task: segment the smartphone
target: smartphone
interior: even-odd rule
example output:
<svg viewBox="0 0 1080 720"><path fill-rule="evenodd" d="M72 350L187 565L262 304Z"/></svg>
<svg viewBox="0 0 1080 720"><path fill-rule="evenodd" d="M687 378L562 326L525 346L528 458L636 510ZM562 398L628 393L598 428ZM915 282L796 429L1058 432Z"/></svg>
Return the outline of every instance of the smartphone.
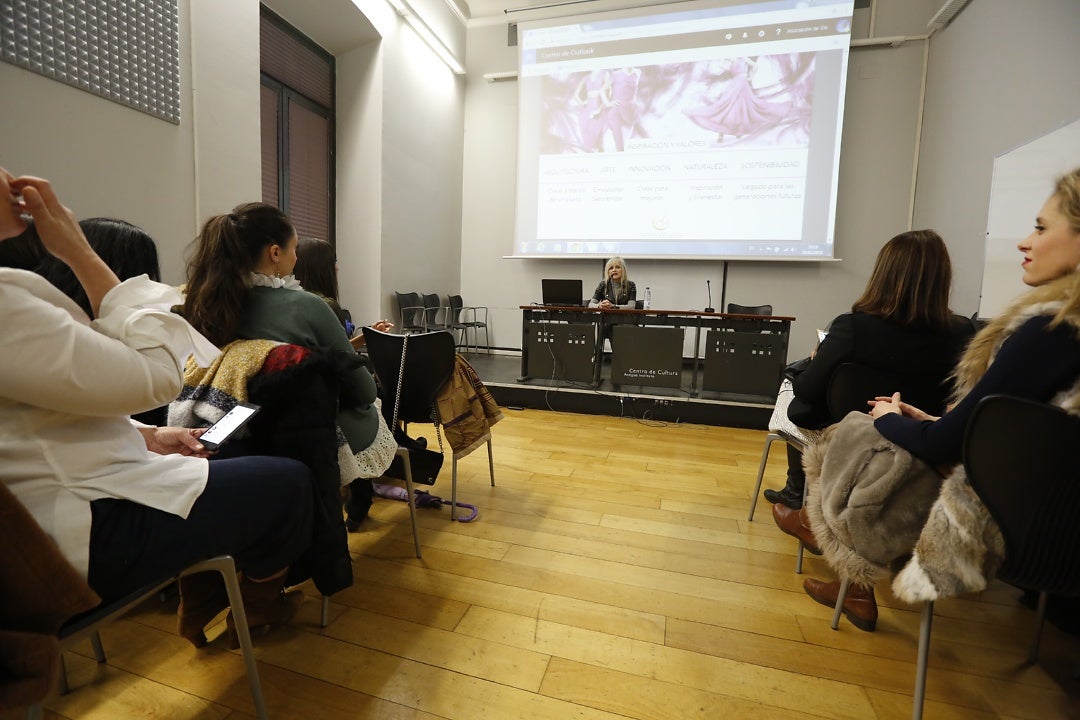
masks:
<svg viewBox="0 0 1080 720"><path fill-rule="evenodd" d="M229 439L233 434L247 423L259 410L258 406L248 403L239 403L209 428L198 439L208 450L215 451Z"/></svg>

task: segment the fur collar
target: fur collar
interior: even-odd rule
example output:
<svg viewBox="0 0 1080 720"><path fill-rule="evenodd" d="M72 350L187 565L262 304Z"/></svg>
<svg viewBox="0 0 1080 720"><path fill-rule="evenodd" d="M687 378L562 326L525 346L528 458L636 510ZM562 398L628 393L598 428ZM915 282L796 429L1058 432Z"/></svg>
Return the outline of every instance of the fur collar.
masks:
<svg viewBox="0 0 1080 720"><path fill-rule="evenodd" d="M972 340L958 363L953 375L954 392L952 402L957 401L967 395L986 371L1004 341L1024 323L1039 315L1058 315L1080 290L1080 271L1033 289L1023 295L979 332ZM1062 322L1070 323L1080 334L1080 308L1074 307L1060 318Z"/></svg>

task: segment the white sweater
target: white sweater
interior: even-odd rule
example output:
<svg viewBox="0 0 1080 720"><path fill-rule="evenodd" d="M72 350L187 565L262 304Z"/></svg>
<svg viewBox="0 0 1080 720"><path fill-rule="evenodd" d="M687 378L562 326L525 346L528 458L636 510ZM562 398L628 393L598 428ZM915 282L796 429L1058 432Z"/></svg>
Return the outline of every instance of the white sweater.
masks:
<svg viewBox="0 0 1080 720"><path fill-rule="evenodd" d="M216 356L217 349L168 308L182 301L177 290L141 277L128 280L104 296L98 319L91 322L79 307L44 279L26 271L0 268L0 327L3 331L3 346L0 352L0 477L59 546L62 553L85 577L89 564L88 549L91 523L90 500L119 497L185 517L207 484L208 466L206 459L149 453L142 436L126 416L167 404L179 394L184 360L194 352L201 365Z"/></svg>

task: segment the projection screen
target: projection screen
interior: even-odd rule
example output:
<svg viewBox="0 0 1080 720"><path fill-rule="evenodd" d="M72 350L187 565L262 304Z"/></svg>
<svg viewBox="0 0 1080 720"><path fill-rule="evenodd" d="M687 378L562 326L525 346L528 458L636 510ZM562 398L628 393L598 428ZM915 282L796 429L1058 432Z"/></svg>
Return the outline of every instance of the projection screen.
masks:
<svg viewBox="0 0 1080 720"><path fill-rule="evenodd" d="M816 260L832 258L840 144L853 0L785 0L728 2L698 1L520 24L516 224L513 257L591 257Z"/></svg>

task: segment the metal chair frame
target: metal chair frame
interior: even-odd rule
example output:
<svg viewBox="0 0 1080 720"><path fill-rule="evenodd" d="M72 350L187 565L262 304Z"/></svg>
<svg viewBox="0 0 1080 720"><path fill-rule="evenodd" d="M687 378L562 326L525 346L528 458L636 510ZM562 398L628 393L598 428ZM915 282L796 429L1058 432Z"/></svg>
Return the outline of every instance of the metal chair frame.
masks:
<svg viewBox="0 0 1080 720"><path fill-rule="evenodd" d="M99 631L172 583L182 576L209 571L220 573L224 581L233 615L257 717L266 720L268 716L249 631L234 562L232 556L223 555L193 564L180 572L130 594L124 598L105 604L73 618L60 629L58 637L61 652L86 639L90 639L98 663L106 663L106 658ZM26 720L41 720L43 716L43 706L41 702L27 707ZM62 655L59 685L61 695L70 692Z"/></svg>

